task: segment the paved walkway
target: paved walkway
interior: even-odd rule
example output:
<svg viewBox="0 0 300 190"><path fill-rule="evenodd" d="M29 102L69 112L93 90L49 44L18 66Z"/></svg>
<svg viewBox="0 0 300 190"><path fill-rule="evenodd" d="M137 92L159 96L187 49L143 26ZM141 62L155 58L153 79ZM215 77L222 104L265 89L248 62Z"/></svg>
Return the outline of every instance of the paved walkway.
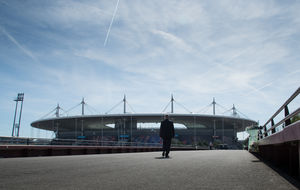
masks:
<svg viewBox="0 0 300 190"><path fill-rule="evenodd" d="M64 189L152 189L245 189L251 189L255 190L260 189L298 189L287 181L255 157L246 151L236 150L215 150L211 151L185 151L171 152L171 159L160 159L160 152L144 153L133 153L72 156L46 157L22 158L0 159L0 189L49 189L53 190Z"/></svg>

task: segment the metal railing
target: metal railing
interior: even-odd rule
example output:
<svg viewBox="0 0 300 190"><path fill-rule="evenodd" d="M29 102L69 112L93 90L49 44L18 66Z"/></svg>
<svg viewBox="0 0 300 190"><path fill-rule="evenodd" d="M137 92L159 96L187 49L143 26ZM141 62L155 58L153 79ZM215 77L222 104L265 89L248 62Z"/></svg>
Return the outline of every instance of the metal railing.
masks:
<svg viewBox="0 0 300 190"><path fill-rule="evenodd" d="M261 128L259 132L259 139L262 139L269 136L269 132L271 134L273 134L277 132L276 129L277 127L281 126L284 128L291 124L291 118L292 118L298 114L300 113L300 107L298 108L290 114L289 112L288 105L299 95L300 91L300 86L284 104L276 111L273 115ZM274 121L274 119L283 109L285 113L284 118L275 124ZM271 127L267 129L267 125L270 124L271 122Z"/></svg>

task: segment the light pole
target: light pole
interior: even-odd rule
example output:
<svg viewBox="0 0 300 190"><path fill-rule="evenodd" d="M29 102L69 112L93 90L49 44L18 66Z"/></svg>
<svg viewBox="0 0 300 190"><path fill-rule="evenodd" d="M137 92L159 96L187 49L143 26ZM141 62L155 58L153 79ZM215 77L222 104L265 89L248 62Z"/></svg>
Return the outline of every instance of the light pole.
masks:
<svg viewBox="0 0 300 190"><path fill-rule="evenodd" d="M23 103L24 97L24 93L18 93L18 95L16 99L13 101L16 101L16 105L15 110L14 119L12 133L12 137L15 136L19 137L19 132L21 120L22 113ZM21 102L21 106L20 110L18 123L16 123L16 119L18 107L18 102Z"/></svg>

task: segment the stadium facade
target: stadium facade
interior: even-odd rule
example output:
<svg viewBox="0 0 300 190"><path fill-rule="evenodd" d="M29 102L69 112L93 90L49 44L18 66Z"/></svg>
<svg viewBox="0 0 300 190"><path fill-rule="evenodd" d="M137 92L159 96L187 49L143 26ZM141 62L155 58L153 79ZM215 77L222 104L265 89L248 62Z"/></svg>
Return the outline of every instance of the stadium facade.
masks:
<svg viewBox="0 0 300 190"><path fill-rule="evenodd" d="M125 113L123 114L86 115L63 117L57 117L38 120L31 123L31 126L40 129L52 131L56 134L56 138L63 139L79 139L105 141L121 141L132 142L155 143L160 143L159 133L159 129L156 127L143 128L138 125L148 123L159 126L160 121L162 121L165 114L161 113L155 114L133 114ZM252 120L238 117L230 116L195 114L181 114L169 113L170 120L171 120L176 124L180 124L186 126L183 128L175 128L175 142L183 144L191 144L193 145L202 143L207 144L212 141L216 141L230 145L236 144L237 138L237 132L245 131L245 127L257 125L257 122Z"/></svg>

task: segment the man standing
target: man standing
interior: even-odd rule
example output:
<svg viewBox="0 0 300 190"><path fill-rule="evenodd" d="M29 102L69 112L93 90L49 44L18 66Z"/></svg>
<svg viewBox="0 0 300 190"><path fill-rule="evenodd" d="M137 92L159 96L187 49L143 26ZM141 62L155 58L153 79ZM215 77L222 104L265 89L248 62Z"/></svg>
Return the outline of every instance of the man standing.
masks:
<svg viewBox="0 0 300 190"><path fill-rule="evenodd" d="M163 140L163 151L162 156L168 158L169 158L169 155L171 143L172 137L173 139L175 134L174 131L174 127L173 122L169 121L168 116L169 115L165 115L165 120L161 122L160 129L160 136Z"/></svg>

